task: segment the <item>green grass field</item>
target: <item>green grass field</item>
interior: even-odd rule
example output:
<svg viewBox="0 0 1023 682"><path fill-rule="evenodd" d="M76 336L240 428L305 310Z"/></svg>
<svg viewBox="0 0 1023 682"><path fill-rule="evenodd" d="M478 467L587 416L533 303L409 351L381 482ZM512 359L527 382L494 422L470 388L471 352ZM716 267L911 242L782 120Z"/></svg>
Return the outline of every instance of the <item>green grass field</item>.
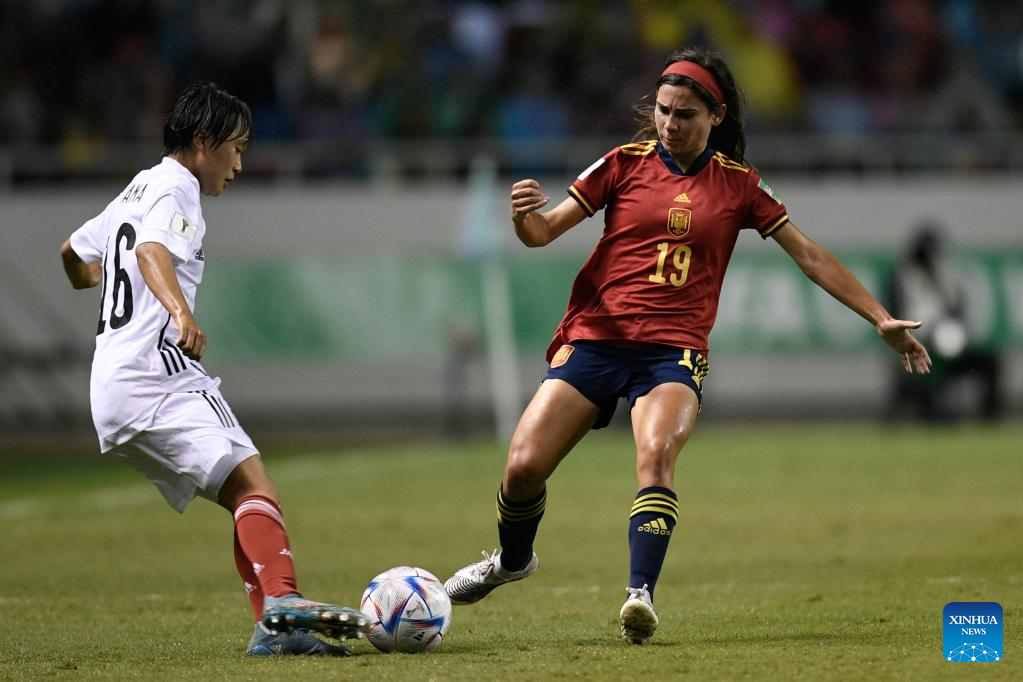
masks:
<svg viewBox="0 0 1023 682"><path fill-rule="evenodd" d="M936 429L808 425L739 426L710 423L702 426L681 456L678 479L682 514L656 595L662 625L650 646L630 647L617 637L617 616L627 578L626 520L634 492L632 445L627 432L589 434L549 482L549 501L537 545L542 569L527 581L502 588L477 606L457 608L448 638L438 653L423 655L380 655L365 641L355 642L353 659L249 659L242 655L252 628L246 599L232 565L230 517L221 509L199 500L180 518L147 482L127 467L96 458L0 458L0 547L0 679L379 679L409 680L692 679L696 680L1021 679L1023 675L1023 428L1009 426ZM417 564L442 577L495 546L494 498L504 459L502 446L478 443L267 449L266 458L282 494L302 589L311 597L356 605L367 580L390 565ZM998 663L954 664L942 659L942 608L949 601L998 601L1004 608L1006 657Z"/></svg>

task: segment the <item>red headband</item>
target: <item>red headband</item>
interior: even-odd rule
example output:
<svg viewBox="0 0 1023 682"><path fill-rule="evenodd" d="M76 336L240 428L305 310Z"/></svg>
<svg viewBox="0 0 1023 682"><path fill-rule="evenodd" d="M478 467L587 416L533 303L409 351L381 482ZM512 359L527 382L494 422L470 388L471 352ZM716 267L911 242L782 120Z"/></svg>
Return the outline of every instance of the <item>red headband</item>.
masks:
<svg viewBox="0 0 1023 682"><path fill-rule="evenodd" d="M662 73L662 77L669 74L675 74L684 76L690 78L708 91L718 104L724 103L724 97L722 91L712 73L702 66L696 63L683 59L669 65Z"/></svg>

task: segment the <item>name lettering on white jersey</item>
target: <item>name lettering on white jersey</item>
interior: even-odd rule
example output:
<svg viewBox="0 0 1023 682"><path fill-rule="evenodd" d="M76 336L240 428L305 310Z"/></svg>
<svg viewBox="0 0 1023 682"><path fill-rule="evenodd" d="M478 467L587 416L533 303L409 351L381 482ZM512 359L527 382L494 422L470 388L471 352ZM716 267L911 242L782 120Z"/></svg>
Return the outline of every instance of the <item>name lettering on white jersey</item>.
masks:
<svg viewBox="0 0 1023 682"><path fill-rule="evenodd" d="M128 202L136 203L141 201L147 187L147 184L132 184L125 192L122 196L122 203L130 203Z"/></svg>
<svg viewBox="0 0 1023 682"><path fill-rule="evenodd" d="M175 235L184 239L189 242L194 238L198 228L198 224L192 224L181 213L175 213L171 219L170 228L170 232Z"/></svg>

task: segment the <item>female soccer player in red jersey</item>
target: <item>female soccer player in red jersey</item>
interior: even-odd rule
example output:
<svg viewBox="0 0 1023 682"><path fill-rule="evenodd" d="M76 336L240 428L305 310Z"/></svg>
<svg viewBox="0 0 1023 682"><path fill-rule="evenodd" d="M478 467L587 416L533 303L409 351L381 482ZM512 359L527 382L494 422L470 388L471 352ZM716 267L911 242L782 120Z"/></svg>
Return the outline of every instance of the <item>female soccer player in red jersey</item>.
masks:
<svg viewBox="0 0 1023 682"><path fill-rule="evenodd" d="M499 585L532 575L539 563L532 546L545 506L547 477L589 429L607 426L619 397L628 397L636 447L637 494L629 517L630 582L620 614L621 635L632 644L648 642L659 622L651 600L679 509L673 483L676 457L694 430L700 407L702 382L707 373L708 336L715 319L723 277L740 229L753 227L763 238L772 237L812 281L875 326L882 339L900 354L906 372L928 373L931 362L925 347L908 332L922 323L895 319L834 256L796 229L782 204L744 158L745 142L739 91L726 64L718 56L695 48L673 53L656 84L655 101L633 143L616 148L588 167L568 189L569 197L549 212L537 212L550 201L534 179L514 183L511 193L512 221L518 238L529 247L544 246L597 211L605 209L605 231L574 282L567 310L547 353L550 370L520 420L512 439L497 502L501 551L460 569L445 584L455 605L479 601Z"/></svg>

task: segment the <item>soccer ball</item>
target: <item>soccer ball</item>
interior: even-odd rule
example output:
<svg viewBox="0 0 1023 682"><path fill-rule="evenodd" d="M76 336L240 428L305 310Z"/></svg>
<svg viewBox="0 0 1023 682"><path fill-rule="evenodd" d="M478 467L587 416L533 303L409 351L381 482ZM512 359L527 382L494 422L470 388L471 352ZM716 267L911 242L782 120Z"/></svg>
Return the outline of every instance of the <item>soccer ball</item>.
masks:
<svg viewBox="0 0 1023 682"><path fill-rule="evenodd" d="M388 570L373 578L364 592L361 601L361 611L369 616L370 628L367 637L376 648L385 653L393 651L412 653L435 650L441 643L450 626L452 606L443 584L431 573L421 568L406 566L400 566Z"/></svg>

